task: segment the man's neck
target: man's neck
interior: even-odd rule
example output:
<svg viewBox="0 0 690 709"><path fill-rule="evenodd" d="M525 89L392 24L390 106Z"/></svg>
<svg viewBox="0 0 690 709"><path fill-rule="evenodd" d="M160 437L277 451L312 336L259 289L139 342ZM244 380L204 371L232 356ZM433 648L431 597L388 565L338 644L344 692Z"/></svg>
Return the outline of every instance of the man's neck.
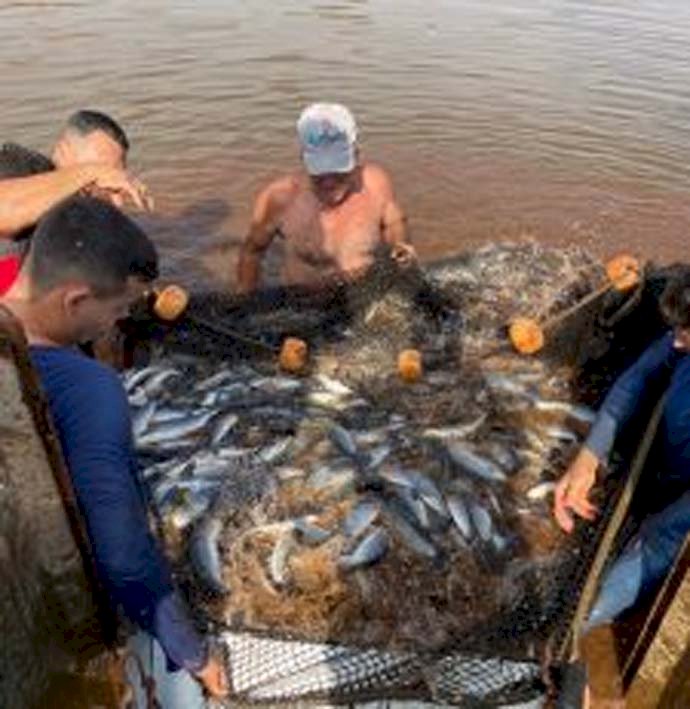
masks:
<svg viewBox="0 0 690 709"><path fill-rule="evenodd" d="M21 284L17 283L4 298L0 298L0 304L7 308L21 324L29 345L56 347L68 346L53 334L50 327L46 325L47 319L41 312L40 307L34 305L26 298L26 294L22 291Z"/></svg>

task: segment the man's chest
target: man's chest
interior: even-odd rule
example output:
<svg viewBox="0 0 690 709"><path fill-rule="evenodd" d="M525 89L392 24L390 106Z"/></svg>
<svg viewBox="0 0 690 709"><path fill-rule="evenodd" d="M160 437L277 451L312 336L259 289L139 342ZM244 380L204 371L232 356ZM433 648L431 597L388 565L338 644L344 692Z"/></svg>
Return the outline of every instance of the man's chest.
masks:
<svg viewBox="0 0 690 709"><path fill-rule="evenodd" d="M308 197L297 200L284 214L280 226L280 230L290 248L301 253L307 253L313 256L317 254L329 259L339 260L345 255L352 253L368 253L376 247L381 239L382 214L380 208L370 196L365 193L351 196L344 203L333 209L321 209L313 199Z"/></svg>

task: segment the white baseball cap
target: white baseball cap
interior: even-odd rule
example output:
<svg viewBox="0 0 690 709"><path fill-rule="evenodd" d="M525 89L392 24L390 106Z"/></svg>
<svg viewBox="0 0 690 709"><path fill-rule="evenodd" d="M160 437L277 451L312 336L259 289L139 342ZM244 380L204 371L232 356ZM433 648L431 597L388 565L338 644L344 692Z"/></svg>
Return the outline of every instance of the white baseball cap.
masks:
<svg viewBox="0 0 690 709"><path fill-rule="evenodd" d="M305 166L310 175L319 175L337 173L348 173L356 167L356 150L357 128L353 116L345 106L339 104L315 103L304 109L297 122L297 131L302 147L302 155Z"/></svg>

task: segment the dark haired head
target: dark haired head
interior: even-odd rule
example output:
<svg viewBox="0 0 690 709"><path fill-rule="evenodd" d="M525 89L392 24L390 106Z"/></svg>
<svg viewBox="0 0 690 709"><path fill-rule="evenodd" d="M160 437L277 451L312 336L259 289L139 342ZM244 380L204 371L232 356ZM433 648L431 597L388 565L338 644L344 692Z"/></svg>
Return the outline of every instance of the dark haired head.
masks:
<svg viewBox="0 0 690 709"><path fill-rule="evenodd" d="M47 172L54 168L53 163L47 158L41 154L12 143L5 143L0 148L0 178L13 178L26 177Z"/></svg>
<svg viewBox="0 0 690 709"><path fill-rule="evenodd" d="M32 242L29 258L29 273L33 288L40 292L46 292L62 284L75 280L86 283L96 295L106 297L125 289L129 277L149 282L158 276L158 261L155 247L143 231L127 216L110 204L94 198L80 196L69 199L50 210L37 226Z"/></svg>
<svg viewBox="0 0 690 709"><path fill-rule="evenodd" d="M86 136L96 131L101 131L118 143L125 153L129 150L129 141L125 132L121 126L112 118L106 114L97 111L89 110L80 110L71 115L66 124L66 129L73 131L82 136Z"/></svg>
<svg viewBox="0 0 690 709"><path fill-rule="evenodd" d="M690 271L688 271L670 280L663 293L660 300L660 307L662 315L670 327L686 329L690 328Z"/></svg>

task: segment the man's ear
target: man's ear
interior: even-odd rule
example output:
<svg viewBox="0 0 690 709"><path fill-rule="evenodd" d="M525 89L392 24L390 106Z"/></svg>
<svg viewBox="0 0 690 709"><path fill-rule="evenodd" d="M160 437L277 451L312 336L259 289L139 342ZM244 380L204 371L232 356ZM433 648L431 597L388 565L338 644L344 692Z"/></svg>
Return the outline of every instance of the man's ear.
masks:
<svg viewBox="0 0 690 709"><path fill-rule="evenodd" d="M63 291L61 295L62 306L64 311L67 315L74 315L78 313L83 304L93 297L93 293L88 285L68 285Z"/></svg>

